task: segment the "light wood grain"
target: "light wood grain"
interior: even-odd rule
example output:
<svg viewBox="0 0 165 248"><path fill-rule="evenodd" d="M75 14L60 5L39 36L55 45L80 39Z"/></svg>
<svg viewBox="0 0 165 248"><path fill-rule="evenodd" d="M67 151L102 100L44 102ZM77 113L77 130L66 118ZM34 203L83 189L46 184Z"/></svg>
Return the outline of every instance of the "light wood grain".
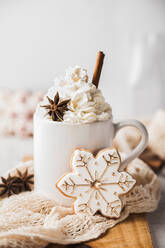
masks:
<svg viewBox="0 0 165 248"><path fill-rule="evenodd" d="M128 217L128 219L109 230L104 236L95 241L89 242L87 243L93 248L153 248L152 242L149 229L148 224L144 215L140 214L141 215L132 215Z"/></svg>

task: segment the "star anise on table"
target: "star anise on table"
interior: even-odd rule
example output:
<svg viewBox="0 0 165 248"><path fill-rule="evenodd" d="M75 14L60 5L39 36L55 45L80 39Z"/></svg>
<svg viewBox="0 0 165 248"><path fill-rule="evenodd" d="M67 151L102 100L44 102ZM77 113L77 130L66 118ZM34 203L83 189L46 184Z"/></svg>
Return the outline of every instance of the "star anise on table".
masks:
<svg viewBox="0 0 165 248"><path fill-rule="evenodd" d="M43 107L47 110L48 110L47 114L51 117L53 121L63 121L63 117L66 110L67 111L69 110L67 106L68 102L69 104L70 99L66 100L60 101L59 93L57 92L54 98L54 100L53 100L47 96L47 98L49 102L49 104L41 106L42 107Z"/></svg>
<svg viewBox="0 0 165 248"><path fill-rule="evenodd" d="M0 185L0 189L3 189L1 190L0 191L0 197L1 197L7 194L8 196L8 197L14 194L18 194L20 191L20 185L17 181L17 177L13 177L9 174L7 178L1 177L2 184L1 182Z"/></svg>
<svg viewBox="0 0 165 248"><path fill-rule="evenodd" d="M18 194L25 191L31 191L31 187L30 185L34 184L33 177L35 176L32 174L28 174L28 169L26 169L24 173L17 169L17 174L16 176L12 176L9 174L7 178L1 177L0 190L0 197L7 195L8 197L14 194Z"/></svg>
<svg viewBox="0 0 165 248"><path fill-rule="evenodd" d="M24 173L23 173L17 169L16 171L17 171L18 176L15 178L17 178L16 180L19 185L21 188L21 192L26 191L31 191L31 187L32 186L29 186L34 184L33 177L34 179L34 175L32 174L28 174L28 169L26 169Z"/></svg>

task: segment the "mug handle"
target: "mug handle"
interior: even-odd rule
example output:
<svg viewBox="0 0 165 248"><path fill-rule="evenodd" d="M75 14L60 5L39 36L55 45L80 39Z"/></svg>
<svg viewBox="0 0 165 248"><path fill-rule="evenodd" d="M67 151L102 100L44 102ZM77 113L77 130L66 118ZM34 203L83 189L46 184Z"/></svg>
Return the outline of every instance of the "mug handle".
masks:
<svg viewBox="0 0 165 248"><path fill-rule="evenodd" d="M147 130L144 125L140 122L136 120L125 120L117 123L114 123L115 133L116 134L122 128L129 126L135 127L140 130L141 134L142 137L140 142L133 150L122 162L121 167L122 169L134 159L140 155L143 152L147 145L148 141L148 134Z"/></svg>

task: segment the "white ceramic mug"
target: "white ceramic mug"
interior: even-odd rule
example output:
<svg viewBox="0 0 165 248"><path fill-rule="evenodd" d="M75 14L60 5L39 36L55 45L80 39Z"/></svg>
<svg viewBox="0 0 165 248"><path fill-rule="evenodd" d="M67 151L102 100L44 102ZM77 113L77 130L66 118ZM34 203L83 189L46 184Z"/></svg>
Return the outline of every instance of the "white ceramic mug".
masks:
<svg viewBox="0 0 165 248"><path fill-rule="evenodd" d="M35 190L52 198L62 204L69 207L73 200L64 196L56 189L55 185L58 179L62 177L65 173L71 171L70 165L70 161L72 153L75 148L86 148L95 153L101 149L109 147L112 145L112 142L118 130L124 127L129 126L133 126L139 129L142 135L142 139L135 149L130 153L122 163L122 167L123 167L135 158L139 156L145 148L148 140L148 134L146 129L143 124L138 121L134 120L127 120L116 123L112 123L112 118L106 121L102 121L85 124L76 125L72 124L67 124L60 122L56 122L44 119L42 119L35 114L34 117L34 157L35 179Z"/></svg>

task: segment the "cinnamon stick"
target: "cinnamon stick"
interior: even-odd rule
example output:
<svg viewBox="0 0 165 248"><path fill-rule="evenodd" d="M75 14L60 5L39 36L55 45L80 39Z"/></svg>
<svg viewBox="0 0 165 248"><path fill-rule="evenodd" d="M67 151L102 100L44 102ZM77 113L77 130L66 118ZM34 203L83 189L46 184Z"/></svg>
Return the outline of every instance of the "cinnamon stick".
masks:
<svg viewBox="0 0 165 248"><path fill-rule="evenodd" d="M98 88L99 82L100 77L102 69L104 57L105 56L103 52L101 51L99 51L97 57L96 64L94 70L92 81L92 82L96 87L97 88Z"/></svg>

